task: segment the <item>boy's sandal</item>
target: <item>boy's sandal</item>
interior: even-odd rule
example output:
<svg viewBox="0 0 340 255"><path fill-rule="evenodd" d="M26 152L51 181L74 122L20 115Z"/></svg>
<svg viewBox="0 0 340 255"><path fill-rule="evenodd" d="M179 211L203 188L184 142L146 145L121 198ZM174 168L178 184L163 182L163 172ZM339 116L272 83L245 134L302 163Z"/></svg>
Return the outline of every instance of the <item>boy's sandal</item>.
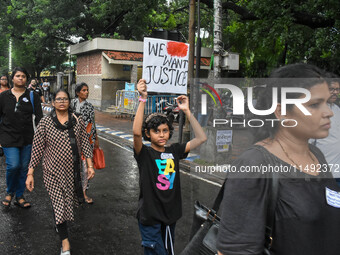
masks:
<svg viewBox="0 0 340 255"><path fill-rule="evenodd" d="M20 196L22 197L16 197L16 202L15 200L14 204L22 208L26 209L31 207L30 203L25 200L24 196ZM22 198L23 201L21 203L19 202Z"/></svg>
<svg viewBox="0 0 340 255"><path fill-rule="evenodd" d="M5 208L9 208L11 204L11 202L13 198L13 196L9 195L5 195L7 196L11 196L11 199L9 200L5 198L3 199L1 203L2 203L2 204ZM5 204L6 203L8 204Z"/></svg>

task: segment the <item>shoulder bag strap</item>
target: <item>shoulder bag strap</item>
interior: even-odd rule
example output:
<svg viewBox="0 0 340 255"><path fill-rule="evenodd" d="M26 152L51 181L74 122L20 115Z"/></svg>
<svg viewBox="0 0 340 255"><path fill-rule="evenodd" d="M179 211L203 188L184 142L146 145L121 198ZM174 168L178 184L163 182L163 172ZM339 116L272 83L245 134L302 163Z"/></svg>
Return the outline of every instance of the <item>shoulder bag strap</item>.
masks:
<svg viewBox="0 0 340 255"><path fill-rule="evenodd" d="M265 248L269 249L271 248L272 240L273 229L275 224L275 214L278 196L279 186L279 178L277 173L273 171L270 174L271 181L270 186L269 193L270 191L269 197L266 220L265 239ZM264 147L260 146L257 147L261 150L269 164L273 166L277 164L272 154L267 151Z"/></svg>
<svg viewBox="0 0 340 255"><path fill-rule="evenodd" d="M79 122L78 118L75 113L72 113L72 114L76 120L78 125Z"/></svg>
<svg viewBox="0 0 340 255"><path fill-rule="evenodd" d="M217 213L217 211L218 211L223 198L225 184L227 180L226 178L225 181L223 183L222 187L221 187L217 196L215 199L212 209L215 212L213 213Z"/></svg>
<svg viewBox="0 0 340 255"><path fill-rule="evenodd" d="M271 181L272 179L270 193L270 198L267 209L266 225L265 242L265 248L270 249L272 242L272 238L273 230L275 223L275 215L279 186L279 179L276 173L272 173L271 176Z"/></svg>
<svg viewBox="0 0 340 255"><path fill-rule="evenodd" d="M34 95L32 89L30 92L30 99L33 109L33 114L35 114L34 99Z"/></svg>

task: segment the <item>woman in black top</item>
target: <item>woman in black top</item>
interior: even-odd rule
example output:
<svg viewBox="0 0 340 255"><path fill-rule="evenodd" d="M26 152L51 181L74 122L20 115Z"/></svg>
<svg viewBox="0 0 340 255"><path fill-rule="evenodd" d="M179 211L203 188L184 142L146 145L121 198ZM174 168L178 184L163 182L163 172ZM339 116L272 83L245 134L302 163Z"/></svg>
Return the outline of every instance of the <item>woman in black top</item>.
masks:
<svg viewBox="0 0 340 255"><path fill-rule="evenodd" d="M42 116L41 102L38 95L33 91L33 103L31 100L31 95L29 91L26 87L27 79L30 77L25 69L18 67L13 70L11 78L13 84L13 88L3 92L0 95L0 116L1 120L0 127L0 142L3 148L6 159L6 174L7 194L2 202L2 206L9 207L14 196L16 196L16 200L15 204L23 208L28 208L32 205L24 199L23 195L25 188L26 175L28 170L28 165L30 160L32 143L33 139L34 131L32 119L32 114L35 114L35 123L37 126Z"/></svg>
<svg viewBox="0 0 340 255"><path fill-rule="evenodd" d="M254 130L256 144L243 153L233 164L235 173L229 175L226 181L224 197L221 206L222 212L217 245L220 255L246 255L263 254L264 250L267 210L271 189L271 176L273 171L279 178L279 189L276 203L275 216L270 254L281 255L319 255L323 254L332 255L339 254L340 250L340 195L339 190L322 153L315 147L307 143L310 138L323 138L327 136L330 125L330 118L333 114L327 105L327 101L330 95L326 81L322 78L324 74L321 70L313 66L304 64L295 64L280 68L273 72L271 76L272 80L261 95L255 108L259 110L271 109L272 103L272 87L278 87L278 103L275 112L269 116L262 116L262 119L278 119L274 122L264 122L266 126ZM294 105L287 105L287 111L285 115L280 90L284 87L298 87L307 89L312 97L299 108ZM301 93L288 93L287 98L302 98L306 97ZM303 107L312 115L306 115L302 112ZM260 119L261 115L255 118Z"/></svg>
<svg viewBox="0 0 340 255"><path fill-rule="evenodd" d="M0 93L9 89L10 88L8 80L8 76L7 74L3 74L2 76L1 74L0 81Z"/></svg>

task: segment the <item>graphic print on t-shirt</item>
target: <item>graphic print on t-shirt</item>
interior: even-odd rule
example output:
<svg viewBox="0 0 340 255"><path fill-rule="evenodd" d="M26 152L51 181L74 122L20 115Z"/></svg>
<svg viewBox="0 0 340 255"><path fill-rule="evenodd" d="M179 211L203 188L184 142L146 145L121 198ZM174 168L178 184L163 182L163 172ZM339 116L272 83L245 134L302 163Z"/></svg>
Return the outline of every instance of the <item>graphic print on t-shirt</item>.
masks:
<svg viewBox="0 0 340 255"><path fill-rule="evenodd" d="M161 155L161 159L155 159L156 164L158 168L158 176L156 185L159 190L169 190L173 189L173 186L176 174L175 167L174 158L172 153L162 153Z"/></svg>

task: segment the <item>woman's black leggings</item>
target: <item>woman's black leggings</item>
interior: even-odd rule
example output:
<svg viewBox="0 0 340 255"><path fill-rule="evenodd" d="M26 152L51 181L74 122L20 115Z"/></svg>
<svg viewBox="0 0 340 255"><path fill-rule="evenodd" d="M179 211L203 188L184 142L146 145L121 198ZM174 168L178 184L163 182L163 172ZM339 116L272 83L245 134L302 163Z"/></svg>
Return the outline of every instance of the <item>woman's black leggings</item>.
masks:
<svg viewBox="0 0 340 255"><path fill-rule="evenodd" d="M57 231L60 237L61 241L68 238L67 222L66 221L64 222L56 225Z"/></svg>

